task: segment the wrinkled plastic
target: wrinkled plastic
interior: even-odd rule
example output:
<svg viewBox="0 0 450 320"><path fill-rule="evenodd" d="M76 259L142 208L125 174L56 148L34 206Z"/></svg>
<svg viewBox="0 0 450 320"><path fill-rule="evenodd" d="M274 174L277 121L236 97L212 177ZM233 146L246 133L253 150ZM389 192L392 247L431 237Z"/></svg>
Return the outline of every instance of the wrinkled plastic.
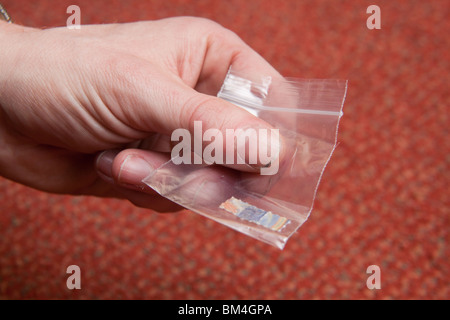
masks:
<svg viewBox="0 0 450 320"><path fill-rule="evenodd" d="M284 156L275 175L266 175L242 172L217 165L175 164L174 158L157 169L148 177L142 181L165 197L188 209L283 250L288 239L309 218L321 176L336 146L337 132L347 88L347 80L296 79L288 78L273 79L263 75L246 75L240 74L230 68L218 97L240 106L278 129L283 141Z"/></svg>

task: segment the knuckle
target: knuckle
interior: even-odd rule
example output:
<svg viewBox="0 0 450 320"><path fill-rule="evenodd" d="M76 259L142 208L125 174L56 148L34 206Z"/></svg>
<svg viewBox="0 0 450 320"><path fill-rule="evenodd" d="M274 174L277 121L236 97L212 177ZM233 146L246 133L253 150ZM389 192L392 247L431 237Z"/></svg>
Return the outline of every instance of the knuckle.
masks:
<svg viewBox="0 0 450 320"><path fill-rule="evenodd" d="M196 33L202 34L206 34L208 38L212 41L221 41L225 44L230 43L234 43L237 41L241 42L242 41L236 33L231 30L226 28L217 22L207 18L199 17L183 17L183 25L191 30Z"/></svg>

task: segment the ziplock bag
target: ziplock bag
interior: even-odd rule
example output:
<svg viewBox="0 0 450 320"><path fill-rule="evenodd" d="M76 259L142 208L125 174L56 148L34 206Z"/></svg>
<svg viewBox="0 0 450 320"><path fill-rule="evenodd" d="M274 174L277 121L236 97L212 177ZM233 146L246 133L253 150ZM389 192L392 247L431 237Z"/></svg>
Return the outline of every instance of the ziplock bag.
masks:
<svg viewBox="0 0 450 320"><path fill-rule="evenodd" d="M336 145L337 131L347 88L347 80L331 80L280 78L275 79L262 75L240 74L231 67L217 96L245 109L278 129L283 149L283 155L276 167L277 171L266 175L255 173L242 172L214 164L188 164L182 163L174 156L142 181L165 197L188 209L283 250L288 239L307 219L311 212L319 181Z"/></svg>

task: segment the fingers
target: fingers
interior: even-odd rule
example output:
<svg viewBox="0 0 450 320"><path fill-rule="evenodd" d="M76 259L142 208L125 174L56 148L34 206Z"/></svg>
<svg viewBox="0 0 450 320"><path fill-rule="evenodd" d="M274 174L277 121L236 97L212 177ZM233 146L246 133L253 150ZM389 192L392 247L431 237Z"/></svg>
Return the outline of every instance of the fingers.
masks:
<svg viewBox="0 0 450 320"><path fill-rule="evenodd" d="M115 186L117 191L137 206L149 208L159 211L166 211L180 209L175 204L167 200L163 201L161 195L177 202L187 207L191 207L195 203L200 206L222 201L232 193L232 186L238 178L238 172L218 166L206 166L176 165L171 162L166 163L169 159L167 155L156 152L134 149L120 150L106 150L98 156L96 163L97 172L102 179Z"/></svg>
<svg viewBox="0 0 450 320"><path fill-rule="evenodd" d="M158 132L171 138L176 130L186 130L192 143L201 146L200 150L190 150L203 157L205 153L204 148L214 139L204 133L217 132L222 139L221 145L215 145L216 151L222 155L217 157L224 159L227 154L234 153L227 159L236 159L219 163L232 168L244 171L257 172L269 163L275 161L283 154L282 141L273 136L265 140L261 139L251 151L248 141L254 139L253 135L261 131L269 132L274 128L264 121L254 116L245 110L219 98L199 93L178 80L163 74L159 74L152 77L142 77L143 81L136 83L136 87L131 87L125 92L115 95L121 99L128 96L127 101L119 101L120 112L114 112L120 116L122 121L142 132ZM269 159L262 161L258 156L254 162L249 158L251 154L259 155L259 144L263 145L266 150L274 150ZM147 97L147 91L151 91L151 97ZM174 145L180 140L172 139ZM196 125L200 125L200 132L196 129ZM230 138L225 142L228 132ZM133 108L127 107L132 104Z"/></svg>
<svg viewBox="0 0 450 320"><path fill-rule="evenodd" d="M141 182L142 180L154 172L156 169L169 160L167 155L156 152L139 150L137 149L127 149L122 151L118 150L107 150L103 152L97 157L96 164L96 168L99 175L102 179L115 185L129 189L147 193L153 195L157 194L154 191Z"/></svg>
<svg viewBox="0 0 450 320"><path fill-rule="evenodd" d="M149 208L159 212L171 212L178 211L183 208L178 205L162 197L141 181L168 160L167 156L156 152L152 152L134 149L128 149L123 151L117 150L106 150L97 156L96 167L98 175L105 181L114 186L114 193L128 200L138 207Z"/></svg>
<svg viewBox="0 0 450 320"><path fill-rule="evenodd" d="M187 121L182 126L187 127L191 135L191 141L194 146L192 151L206 162L218 164L241 171L258 172L264 167L276 162L283 157L284 151L282 139L274 128L266 122L254 116L245 110L221 99L196 93L194 98L185 105L184 117Z"/></svg>
<svg viewBox="0 0 450 320"><path fill-rule="evenodd" d="M221 154L214 159L222 159L215 162L240 171L259 172L262 168L278 161L284 156L283 139L274 135L259 136L259 132L271 132L274 128L265 121L256 117L249 112L233 104L211 95L200 93L184 82L179 74L167 71L167 66L156 65L146 59L140 59L133 55L110 60L109 65L114 66L110 72L113 79L112 92L101 99L121 121L144 135L157 132L170 138L176 130L184 129L190 133L190 138L200 149L191 150L204 159L207 163L212 163L206 158L211 154L205 154L205 148L219 135L223 144L214 143L214 151ZM205 58L202 64L196 65L197 71L192 72L201 74L196 89L205 85L205 93L210 93L210 87L217 87L223 82L226 72L231 64L240 71L245 72L250 71L267 76L279 77L278 73L261 57L231 32L215 25L214 31L208 32L204 29L199 31L199 37L206 34L207 44L204 56L194 48L190 48ZM196 124L201 124L201 133L195 132ZM263 150L271 150L270 157L267 153L262 160ZM189 42L190 47L206 41ZM184 60L181 64L185 66L190 62ZM225 138L231 130L230 139ZM180 142L172 139L173 144Z"/></svg>
<svg viewBox="0 0 450 320"><path fill-rule="evenodd" d="M108 76L101 88L108 87L110 92L105 92L101 99L111 112L105 113L117 117L120 123L132 128L141 135L138 139L155 132L170 137L176 129L187 129L191 134L192 142L194 138L195 121L202 124L202 132L197 145L202 143L202 151L198 155L204 157L203 149L210 141L204 141L204 133L211 129L219 131L225 138L227 129L236 132L253 129L270 131L273 127L263 120L256 117L249 112L228 102L216 97L217 91L212 92L211 88L220 88L230 64L239 71L257 73L266 76L279 77L278 73L264 59L248 46L232 32L208 20L200 19L196 22L189 20L194 27L182 23L181 17L178 23L174 20L161 22L151 28L158 28L167 23L167 27L180 24L192 31L176 30L185 37L189 37L183 46L176 44L161 48L167 55L163 63L155 63L151 54L147 55L126 54L108 58ZM261 144L265 145L265 149L274 151L270 158L263 161L257 157L256 161L252 161L250 154L260 155L259 146L250 151L250 143L245 141L252 139L248 131L244 133L241 145L225 143L219 149L223 156L234 151L236 161L223 161L223 165L242 171L257 172L263 167L283 156L282 139L261 139ZM118 132L123 135L129 132ZM241 137L235 136L236 141Z"/></svg>

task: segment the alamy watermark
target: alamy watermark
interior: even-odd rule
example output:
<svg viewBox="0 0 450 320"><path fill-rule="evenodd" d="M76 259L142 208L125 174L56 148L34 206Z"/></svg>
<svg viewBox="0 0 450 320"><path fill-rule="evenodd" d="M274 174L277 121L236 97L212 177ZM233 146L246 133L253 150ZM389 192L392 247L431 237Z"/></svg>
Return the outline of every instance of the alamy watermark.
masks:
<svg viewBox="0 0 450 320"><path fill-rule="evenodd" d="M381 270L379 266L377 265L371 265L367 267L366 272L366 273L371 275L367 278L366 284L367 288L371 290L376 289L381 289Z"/></svg>
<svg viewBox="0 0 450 320"><path fill-rule="evenodd" d="M376 29L381 29L381 8L377 5L371 5L366 8L366 13L371 15L366 19L366 24L367 28L371 30ZM75 5L71 5L66 8L66 13L71 15L67 18L66 24L67 28L72 29L81 29L81 10L79 6Z"/></svg>
<svg viewBox="0 0 450 320"><path fill-rule="evenodd" d="M381 29L381 10L379 6L375 5L371 5L367 8L366 12L367 14L371 14L368 18L366 22L366 25L369 30L377 29Z"/></svg>
<svg viewBox="0 0 450 320"><path fill-rule="evenodd" d="M81 289L81 270L79 266L77 265L71 265L67 267L66 272L68 274L72 274L67 278L66 282L66 285L69 290L80 289Z"/></svg>
<svg viewBox="0 0 450 320"><path fill-rule="evenodd" d="M174 130L171 136L171 142L179 142L172 148L171 155L173 163L177 165L184 164L198 164L241 165L245 164L260 168L261 175L273 175L277 173L279 168L280 144L280 137L278 129L256 129L252 128L244 129L226 129L224 134L221 130L212 128L208 129L203 132L203 126L201 121L194 121L194 127L193 138L190 131L186 129L178 129Z"/></svg>
<svg viewBox="0 0 450 320"><path fill-rule="evenodd" d="M68 18L66 22L66 25L68 29L81 29L81 10L79 6L75 5L71 5L67 7L66 12L66 13L71 14Z"/></svg>

